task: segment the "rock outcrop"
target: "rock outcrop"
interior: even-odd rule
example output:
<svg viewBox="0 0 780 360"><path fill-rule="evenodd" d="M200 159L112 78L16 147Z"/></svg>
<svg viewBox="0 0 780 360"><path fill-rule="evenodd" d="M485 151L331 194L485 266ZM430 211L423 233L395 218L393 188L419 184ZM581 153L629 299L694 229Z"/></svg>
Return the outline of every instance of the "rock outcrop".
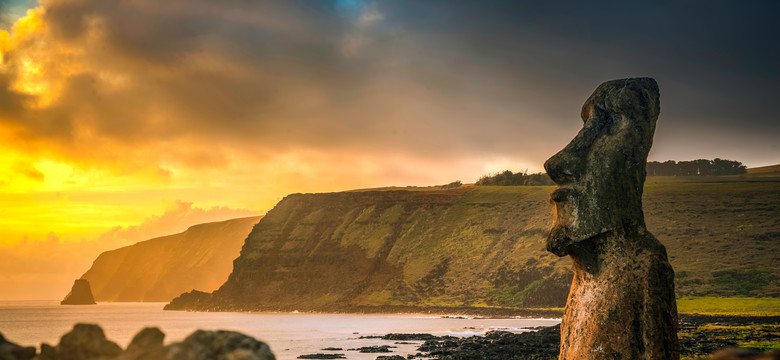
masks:
<svg viewBox="0 0 780 360"><path fill-rule="evenodd" d="M73 286L71 290L61 302L61 305L92 305L96 304L91 289L90 285L88 281L84 279L76 279Z"/></svg>
<svg viewBox="0 0 780 360"><path fill-rule="evenodd" d="M679 345L677 337L677 314L674 289L674 274L664 247L646 228L642 207L642 198L647 156L650 149L660 108L658 86L650 77L610 81L599 86L585 103L582 110L583 129L566 147L546 162L545 169L558 187L550 196L555 210L553 226L547 241L547 250L559 256L569 255L573 259L574 275L562 321L560 359L679 359Z"/></svg>
<svg viewBox="0 0 780 360"><path fill-rule="evenodd" d="M223 360L275 360L275 356L266 344L251 337L237 332L220 330L216 331L197 330L180 342L173 343L166 346L163 345L164 335L158 328L145 328L134 337L125 352L115 343L107 339L102 329L96 324L76 324L72 331L64 335L56 347L43 343L37 359L42 360L208 360L214 359ZM0 360L28 360L35 357L37 350L33 347L23 347L7 342L0 334Z"/></svg>
<svg viewBox="0 0 780 360"><path fill-rule="evenodd" d="M140 242L133 245L102 253L82 277L90 282L96 301L149 302L167 302L183 292L195 289L210 291L217 289L226 280L232 269L232 261L238 256L244 240L260 217L249 217L196 225L181 233Z"/></svg>

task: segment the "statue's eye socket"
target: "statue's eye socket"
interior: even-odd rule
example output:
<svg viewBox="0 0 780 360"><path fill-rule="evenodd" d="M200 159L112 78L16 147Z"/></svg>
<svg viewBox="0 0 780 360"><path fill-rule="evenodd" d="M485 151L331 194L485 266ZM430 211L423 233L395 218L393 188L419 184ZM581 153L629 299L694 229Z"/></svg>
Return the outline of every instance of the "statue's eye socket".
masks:
<svg viewBox="0 0 780 360"><path fill-rule="evenodd" d="M615 135L625 128L626 122L625 118L620 114L610 114L610 115L606 122L605 127L605 132L609 135Z"/></svg>

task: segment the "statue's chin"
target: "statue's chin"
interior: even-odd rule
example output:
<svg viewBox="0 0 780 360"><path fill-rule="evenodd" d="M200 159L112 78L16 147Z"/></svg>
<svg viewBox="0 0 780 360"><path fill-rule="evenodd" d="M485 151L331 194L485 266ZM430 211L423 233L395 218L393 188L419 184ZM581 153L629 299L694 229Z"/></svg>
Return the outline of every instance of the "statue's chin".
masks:
<svg viewBox="0 0 780 360"><path fill-rule="evenodd" d="M551 231L547 239L547 250L552 253L560 257L565 256L569 254L569 250L572 244L573 244L573 240L568 236L568 233L565 228L561 227L554 227Z"/></svg>

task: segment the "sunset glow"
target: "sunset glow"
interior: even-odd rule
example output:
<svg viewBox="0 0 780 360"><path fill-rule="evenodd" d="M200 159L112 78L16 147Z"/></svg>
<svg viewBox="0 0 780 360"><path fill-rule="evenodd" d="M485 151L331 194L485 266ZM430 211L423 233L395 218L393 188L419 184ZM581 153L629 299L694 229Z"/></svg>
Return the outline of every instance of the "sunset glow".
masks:
<svg viewBox="0 0 780 360"><path fill-rule="evenodd" d="M699 73L664 63L689 63L688 59L664 58L658 44L647 51L660 57L635 56L646 51L598 44L565 33L536 38L533 30L496 35L497 27L458 5L449 10L426 6L409 10L391 2L337 1L302 7L288 2L250 3L179 2L84 0L42 0L19 17L17 8L0 8L3 19L14 19L0 34L0 230L0 254L19 259L33 255L33 247L46 243L89 247L67 260L77 274L102 250L180 231L197 223L265 213L289 193L334 191L387 186L430 186L459 180L469 184L485 174L505 170L540 172L544 161L580 129L579 108L583 95L603 80L638 75L656 77L662 85L662 114L651 160L723 157L740 160L751 166L770 165L780 160L773 110L750 105L762 99L710 101L744 92L750 72ZM0 285L36 277L8 267L0 273ZM51 293L60 295L75 275L69 272ZM530 20L502 19L507 24L545 27ZM699 80L723 75L726 88ZM771 75L748 87L771 88ZM123 237L116 235L122 229L147 229ZM614 54L606 60L591 57L601 51ZM560 11L548 8L551 25ZM756 120L747 126L735 114ZM471 33L452 24L469 24ZM609 35L592 28L595 38ZM418 11L431 21L422 23Z"/></svg>

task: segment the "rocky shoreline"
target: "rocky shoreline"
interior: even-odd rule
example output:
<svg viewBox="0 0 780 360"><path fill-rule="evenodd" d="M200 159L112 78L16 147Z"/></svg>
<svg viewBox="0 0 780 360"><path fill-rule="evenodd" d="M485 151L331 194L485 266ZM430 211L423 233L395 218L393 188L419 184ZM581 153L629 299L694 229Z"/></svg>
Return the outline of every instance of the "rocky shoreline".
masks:
<svg viewBox="0 0 780 360"><path fill-rule="evenodd" d="M682 314L680 318L681 355L683 359L762 359L773 360L780 359L780 350L771 350L780 344L780 316L715 316L692 314ZM457 337L447 336L435 336L431 334L389 334L382 336L362 337L392 341L402 340L409 341L425 341L419 346L417 354L381 356L383 360L422 359L434 358L438 359L461 360L471 359L494 360L557 359L559 354L560 334L560 325L549 327L542 327L533 332L515 333L504 331L488 331L482 336ZM345 358L345 353L319 353L302 355L301 359L322 359Z"/></svg>
<svg viewBox="0 0 780 360"><path fill-rule="evenodd" d="M145 328L134 337L126 349L107 339L99 326L90 324L76 324L73 329L62 337L58 345L41 344L40 351L34 347L27 347L7 342L0 333L0 360L16 360L117 359L121 360L206 359L239 359L276 360L266 344L251 337L233 331L209 331L197 330L182 341L163 345L165 334L157 328ZM560 325L538 328L531 332L515 333L504 331L488 331L482 336L457 337L449 336L439 336L423 333L394 333L376 336L362 336L361 339L387 341L387 343L351 348L325 348L316 353L299 355L299 359L345 359L349 352L376 353L379 360L429 359L482 359L486 360L525 359L557 359L560 341ZM683 313L680 317L680 332L681 354L683 359L780 359L780 316L714 316ZM397 354L396 344L418 344L416 354Z"/></svg>

